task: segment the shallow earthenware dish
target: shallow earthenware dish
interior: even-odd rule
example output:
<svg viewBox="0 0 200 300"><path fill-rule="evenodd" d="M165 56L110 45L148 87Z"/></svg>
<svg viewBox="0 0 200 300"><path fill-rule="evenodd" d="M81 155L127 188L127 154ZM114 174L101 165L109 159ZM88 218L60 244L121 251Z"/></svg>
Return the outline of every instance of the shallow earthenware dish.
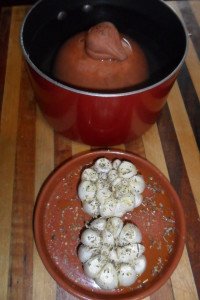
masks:
<svg viewBox="0 0 200 300"><path fill-rule="evenodd" d="M40 256L46 268L50 274L60 286L73 295L81 299L142 299L148 296L160 288L168 279L175 269L181 257L185 241L185 223L184 214L180 199L170 183L162 173L153 165L145 159L131 153L112 150L98 150L79 155L67 161L52 173L45 182L38 196L34 216L34 233L36 245ZM99 288L92 279L85 276L80 262L77 256L77 248L80 242L80 234L84 227L86 222L92 218L82 210L81 203L77 195L77 186L80 180L80 175L84 168L93 164L96 159L101 157L105 157L111 160L118 158L122 160L127 160L133 162L139 171L144 177L146 184L146 188L143 194L144 198L141 206L126 214L123 218L124 222L131 222L135 224L140 228L143 238L142 242L146 249L145 254L147 261L147 266L146 270L131 287L119 288L113 291L104 291Z"/></svg>

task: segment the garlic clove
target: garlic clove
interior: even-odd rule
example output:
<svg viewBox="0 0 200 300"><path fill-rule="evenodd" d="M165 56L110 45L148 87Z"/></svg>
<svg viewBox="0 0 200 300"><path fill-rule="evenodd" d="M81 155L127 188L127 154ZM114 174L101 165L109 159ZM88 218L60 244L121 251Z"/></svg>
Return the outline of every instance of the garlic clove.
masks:
<svg viewBox="0 0 200 300"><path fill-rule="evenodd" d="M107 263L102 269L96 278L96 282L102 289L107 290L112 290L118 287L118 279L117 272L112 263Z"/></svg>
<svg viewBox="0 0 200 300"><path fill-rule="evenodd" d="M96 278L98 274L106 263L106 261L105 257L100 255L97 255L91 258L86 262L85 262L83 266L85 274L89 277L94 279L95 278Z"/></svg>
<svg viewBox="0 0 200 300"><path fill-rule="evenodd" d="M122 263L129 263L133 262L136 257L135 253L130 245L127 246L119 247L116 249L117 255L119 259L119 262Z"/></svg>
<svg viewBox="0 0 200 300"><path fill-rule="evenodd" d="M143 245L139 244L132 244L134 245L130 245L119 247L116 249L117 253L117 255L119 258L119 262L124 263L133 263L138 257L142 255L145 250L145 247Z"/></svg>
<svg viewBox="0 0 200 300"><path fill-rule="evenodd" d="M119 235L123 227L123 222L120 218L116 217L112 217L108 219L106 225L106 229L114 235L112 236L116 239Z"/></svg>
<svg viewBox="0 0 200 300"><path fill-rule="evenodd" d="M143 198L142 194L136 193L134 194L135 200L135 208L140 206L142 204Z"/></svg>
<svg viewBox="0 0 200 300"><path fill-rule="evenodd" d="M142 240L142 236L141 232L138 227L130 223L127 223L123 228L121 231L119 238L119 245L121 246L136 243L140 243Z"/></svg>
<svg viewBox="0 0 200 300"><path fill-rule="evenodd" d="M93 229L100 231L103 231L106 227L106 219L102 218L100 218L93 220L90 224L90 228Z"/></svg>
<svg viewBox="0 0 200 300"><path fill-rule="evenodd" d="M107 198L104 203L101 203L99 209L100 207L100 215L103 217L108 218L114 216L115 210L115 206L116 206L114 198L110 197L111 198Z"/></svg>
<svg viewBox="0 0 200 300"><path fill-rule="evenodd" d="M146 259L144 255L141 255L140 258L139 256L135 262L135 272L139 275L140 275L145 271L147 263Z"/></svg>
<svg viewBox="0 0 200 300"><path fill-rule="evenodd" d="M109 182L108 184L107 180L103 179L98 179L98 181L96 183L97 192L99 190L105 189L109 189Z"/></svg>
<svg viewBox="0 0 200 300"><path fill-rule="evenodd" d="M117 187L118 186L121 184L122 180L120 177L117 177L117 178L113 180L111 184L112 184L112 187L114 191Z"/></svg>
<svg viewBox="0 0 200 300"><path fill-rule="evenodd" d="M106 229L102 232L102 243L110 246L114 246L115 242L113 234Z"/></svg>
<svg viewBox="0 0 200 300"><path fill-rule="evenodd" d="M115 159L112 163L112 165L113 169L117 170L119 167L121 163L121 160L117 159Z"/></svg>
<svg viewBox="0 0 200 300"><path fill-rule="evenodd" d="M144 253L145 249L145 247L141 244L137 243L132 245L131 244L132 250L135 254L135 257L138 258Z"/></svg>
<svg viewBox="0 0 200 300"><path fill-rule="evenodd" d="M108 179L111 183L112 182L118 178L118 172L117 171L112 169L113 170L109 171L108 175Z"/></svg>
<svg viewBox="0 0 200 300"><path fill-rule="evenodd" d="M79 184L78 189L78 195L79 197L82 201L85 200L93 199L95 197L96 191L96 185L90 181L86 181L88 180L84 181L83 181Z"/></svg>
<svg viewBox="0 0 200 300"><path fill-rule="evenodd" d="M128 264L122 264L119 269L119 270L118 274L119 286L129 286L133 284L136 280L137 278L137 274L134 269L133 267Z"/></svg>
<svg viewBox="0 0 200 300"><path fill-rule="evenodd" d="M89 228L89 229L84 230L84 231L81 236L81 242L85 245L91 247L99 247L101 243L101 239L100 234L96 231Z"/></svg>
<svg viewBox="0 0 200 300"><path fill-rule="evenodd" d="M107 173L112 169L112 165L110 161L106 158L101 158L97 159L97 160L94 165L94 169L95 169L97 173Z"/></svg>
<svg viewBox="0 0 200 300"><path fill-rule="evenodd" d="M92 256L98 252L98 248L91 248L82 244L81 244L78 249L78 256L81 262L84 263L89 260Z"/></svg>
<svg viewBox="0 0 200 300"><path fill-rule="evenodd" d="M145 189L145 182L143 176L139 175L137 175L133 176L131 179L130 177L129 183L130 187L136 192L138 193L142 193Z"/></svg>
<svg viewBox="0 0 200 300"><path fill-rule="evenodd" d="M120 201L117 201L116 203L115 210L113 214L113 216L120 217L121 217L127 212L125 208L124 210L124 206L123 208Z"/></svg>
<svg viewBox="0 0 200 300"><path fill-rule="evenodd" d="M101 248L101 255L102 255L106 257L108 257L111 250L111 246L109 245L103 244Z"/></svg>
<svg viewBox="0 0 200 300"><path fill-rule="evenodd" d="M98 172L98 179L101 180L107 180L108 178L108 174L104 172L100 172L99 174Z"/></svg>
<svg viewBox="0 0 200 300"><path fill-rule="evenodd" d="M119 261L119 259L117 255L117 251L115 249L111 249L109 253L109 259L115 263L118 263Z"/></svg>
<svg viewBox="0 0 200 300"><path fill-rule="evenodd" d="M123 177L122 181L122 185L127 186L130 193L132 193L132 189L129 187L129 179L124 179Z"/></svg>
<svg viewBox="0 0 200 300"><path fill-rule="evenodd" d="M115 188L115 194L116 198L120 198L124 196L134 195L133 194L133 193L129 185L122 184L122 181L121 184L117 185Z"/></svg>
<svg viewBox="0 0 200 300"><path fill-rule="evenodd" d="M119 175L121 177L126 179L130 178L135 175L137 174L137 170L133 163L127 161L123 161L120 165L118 169Z"/></svg>
<svg viewBox="0 0 200 300"><path fill-rule="evenodd" d="M112 193L109 189L105 188L103 189L99 189L96 194L96 197L99 202L101 202L112 196Z"/></svg>
<svg viewBox="0 0 200 300"><path fill-rule="evenodd" d="M97 217L99 214L99 204L97 200L94 200L90 202L85 201L84 200L82 204L83 206L83 210L91 216L93 217Z"/></svg>
<svg viewBox="0 0 200 300"><path fill-rule="evenodd" d="M84 180L89 181L96 182L98 179L98 175L96 171L91 168L88 168L84 169L81 176L81 180L86 181Z"/></svg>
<svg viewBox="0 0 200 300"><path fill-rule="evenodd" d="M134 209L135 207L135 196L133 195L128 195L130 196L125 196L121 197L121 199L119 201L121 208L124 212L127 212Z"/></svg>

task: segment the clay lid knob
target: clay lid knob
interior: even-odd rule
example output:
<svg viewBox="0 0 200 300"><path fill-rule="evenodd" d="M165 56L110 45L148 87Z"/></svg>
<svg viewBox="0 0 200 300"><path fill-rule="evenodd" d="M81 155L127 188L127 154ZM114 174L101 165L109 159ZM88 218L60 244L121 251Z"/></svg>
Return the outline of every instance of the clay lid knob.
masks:
<svg viewBox="0 0 200 300"><path fill-rule="evenodd" d="M85 48L87 54L94 59L113 59L121 61L125 60L128 56L128 52L132 51L131 50L131 45L129 50L128 48L127 50L127 45L124 44L124 42L115 26L111 23L109 22L102 22L90 28L86 35Z"/></svg>

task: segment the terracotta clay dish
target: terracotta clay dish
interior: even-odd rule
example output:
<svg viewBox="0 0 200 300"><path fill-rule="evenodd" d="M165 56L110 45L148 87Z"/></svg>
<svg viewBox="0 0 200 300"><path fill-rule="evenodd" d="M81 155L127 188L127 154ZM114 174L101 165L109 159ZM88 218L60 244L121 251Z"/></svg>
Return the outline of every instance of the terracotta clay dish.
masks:
<svg viewBox="0 0 200 300"><path fill-rule="evenodd" d="M99 150L78 155L65 163L54 172L46 181L39 194L35 210L34 221L34 232L37 249L46 268L51 275L60 286L70 293L81 299L143 299L161 287L171 275L178 263L181 257L185 240L185 225L184 214L180 199L173 188L163 174L154 166L146 160L130 153L112 150ZM92 165L96 159L101 157L105 157L111 160L118 158L122 160L127 160L133 162L146 181L146 188L143 194L143 204L128 213L122 218L126 222L131 222L137 225L141 231L143 239L142 243L145 247L145 254L147 261L147 267L145 271L132 286L124 288L119 288L113 291L105 291L100 289L93 280L85 276L80 262L77 256L77 247L80 242L80 234L84 228L84 224L92 218L84 212L81 206L81 202L78 198L77 193L77 187L80 180L80 175L84 168Z"/></svg>
<svg viewBox="0 0 200 300"><path fill-rule="evenodd" d="M56 56L53 71L55 77L62 82L81 88L93 90L99 90L103 91L110 90L118 90L132 87L143 82L149 78L149 69L147 59L144 52L139 44L135 41L119 33L116 27L111 22L102 22L92 27L88 31L77 34L66 41L59 50Z"/></svg>

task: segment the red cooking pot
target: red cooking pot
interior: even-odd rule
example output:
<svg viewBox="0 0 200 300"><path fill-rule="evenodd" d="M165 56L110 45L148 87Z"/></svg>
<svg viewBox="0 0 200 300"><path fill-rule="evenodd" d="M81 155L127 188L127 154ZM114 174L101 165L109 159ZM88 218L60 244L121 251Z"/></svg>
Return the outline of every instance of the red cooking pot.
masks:
<svg viewBox="0 0 200 300"><path fill-rule="evenodd" d="M109 146L127 142L140 136L156 121L162 108L166 102L167 96L175 81L186 56L187 44L187 36L185 28L182 22L173 10L164 2L160 0L90 0L86 1L78 0L74 1L66 0L43 0L36 3L27 14L23 23L21 33L21 44L26 61L32 85L39 107L49 123L56 131L71 139L95 146ZM149 78L141 84L121 90L104 92L96 90L89 90L80 88L60 82L53 76L53 66L56 55L61 46L69 38L79 32L87 30L94 25L104 21L110 21L117 27L119 31L137 41L141 46L147 58L149 67Z"/></svg>

